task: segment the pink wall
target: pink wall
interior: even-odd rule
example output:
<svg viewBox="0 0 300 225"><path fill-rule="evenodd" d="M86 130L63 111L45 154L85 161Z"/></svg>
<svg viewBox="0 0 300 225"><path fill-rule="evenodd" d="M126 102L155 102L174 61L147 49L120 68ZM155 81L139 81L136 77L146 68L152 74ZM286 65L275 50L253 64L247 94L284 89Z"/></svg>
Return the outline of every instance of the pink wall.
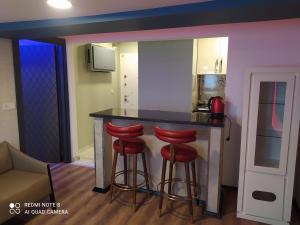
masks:
<svg viewBox="0 0 300 225"><path fill-rule="evenodd" d="M70 37L66 37L67 43L78 42L108 42L135 41L180 39L219 36L229 36L228 71L226 86L226 114L232 118L233 122L231 141L225 144L223 175L223 183L227 185L237 185L239 160L242 112L243 83L245 72L248 68L263 66L300 66L300 19L291 19L289 20L281 20L264 22L250 23L226 24L222 25L200 26L168 29L115 33L84 35ZM191 90L183 90L187 92L191 92ZM142 99L143 95L138 97Z"/></svg>
<svg viewBox="0 0 300 225"><path fill-rule="evenodd" d="M235 121L232 136L233 141L226 144L224 158L224 183L229 184L237 184L238 167L239 165L236 161L238 160L240 143L240 131L242 111L243 87L243 78L246 70L252 67L265 66L300 66L300 59L299 55L300 49L300 20L288 20L286 21L276 21L265 23L247 24L244 26L240 25L229 31L229 44L228 67L228 72L226 90L226 99L227 105L226 110L229 115L233 117ZM232 173L234 176L228 176Z"/></svg>
<svg viewBox="0 0 300 225"><path fill-rule="evenodd" d="M295 180L294 191L294 195L296 199L298 207L300 207L300 134L299 132L298 143L298 152L296 164Z"/></svg>

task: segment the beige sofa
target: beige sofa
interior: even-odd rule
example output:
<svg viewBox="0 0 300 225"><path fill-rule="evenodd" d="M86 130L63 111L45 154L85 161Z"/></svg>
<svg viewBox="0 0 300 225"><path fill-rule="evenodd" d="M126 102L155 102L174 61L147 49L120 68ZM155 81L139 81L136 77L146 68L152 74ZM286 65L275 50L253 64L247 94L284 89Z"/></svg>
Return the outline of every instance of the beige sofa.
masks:
<svg viewBox="0 0 300 225"><path fill-rule="evenodd" d="M28 156L16 149L6 142L2 142L0 145L0 224L17 214L13 213L12 215L9 211L10 207L10 203L20 203L20 210L24 210L24 203L39 201L49 196L51 202L55 202L55 200L49 167L46 163L39 161Z"/></svg>

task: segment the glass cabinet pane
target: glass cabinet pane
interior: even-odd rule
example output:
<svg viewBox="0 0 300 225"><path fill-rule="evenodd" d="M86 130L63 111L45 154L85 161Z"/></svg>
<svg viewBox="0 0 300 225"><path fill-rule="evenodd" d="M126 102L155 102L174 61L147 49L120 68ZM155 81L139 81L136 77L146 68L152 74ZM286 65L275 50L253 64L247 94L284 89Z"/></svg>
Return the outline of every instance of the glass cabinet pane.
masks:
<svg viewBox="0 0 300 225"><path fill-rule="evenodd" d="M259 97L258 114L257 126L256 135L255 158L255 166L261 166L266 167L279 168L281 149L282 134L284 113L285 100L286 92L286 82L271 82L261 82L260 85Z"/></svg>

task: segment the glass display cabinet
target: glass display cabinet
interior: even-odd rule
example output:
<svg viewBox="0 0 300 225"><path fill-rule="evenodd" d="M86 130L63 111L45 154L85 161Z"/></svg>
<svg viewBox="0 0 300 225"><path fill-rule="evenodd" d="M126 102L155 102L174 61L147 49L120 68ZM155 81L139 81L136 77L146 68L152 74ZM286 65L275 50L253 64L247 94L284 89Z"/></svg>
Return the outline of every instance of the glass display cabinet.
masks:
<svg viewBox="0 0 300 225"><path fill-rule="evenodd" d="M239 187L238 200L238 217L249 219L270 224L288 224L290 219L292 202L293 188L298 139L300 110L300 68L264 68L252 70L245 79L245 89L243 107L242 138L240 162Z"/></svg>

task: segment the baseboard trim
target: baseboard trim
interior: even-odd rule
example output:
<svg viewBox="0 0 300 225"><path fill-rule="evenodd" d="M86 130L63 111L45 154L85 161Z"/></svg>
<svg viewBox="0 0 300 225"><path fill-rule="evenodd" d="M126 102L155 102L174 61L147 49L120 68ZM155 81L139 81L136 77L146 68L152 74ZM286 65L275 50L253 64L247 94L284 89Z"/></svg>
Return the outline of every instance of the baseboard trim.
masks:
<svg viewBox="0 0 300 225"><path fill-rule="evenodd" d="M78 155L72 157L72 162L74 162L80 160L80 156Z"/></svg>
<svg viewBox="0 0 300 225"><path fill-rule="evenodd" d="M224 195L223 190L224 187L228 188L232 188L238 190L236 189L238 188L229 186L223 185L221 187L221 194L220 199L219 212L217 213L205 210L203 211L203 215L216 218L222 218L223 204Z"/></svg>
<svg viewBox="0 0 300 225"><path fill-rule="evenodd" d="M252 215L245 214L241 212L237 212L237 217L240 218L248 220L250 220L266 224L279 225L290 225L289 222L274 220L266 218L254 216Z"/></svg>
<svg viewBox="0 0 300 225"><path fill-rule="evenodd" d="M300 214L300 206L296 200L297 199L293 198L293 204L297 212Z"/></svg>
<svg viewBox="0 0 300 225"><path fill-rule="evenodd" d="M100 193L104 194L102 193L107 193L110 189L110 184L108 187L104 188L94 187L92 191L95 192Z"/></svg>
<svg viewBox="0 0 300 225"><path fill-rule="evenodd" d="M220 187L229 188L233 190L238 191L238 187L236 186L222 185L220 185L222 186Z"/></svg>
<svg viewBox="0 0 300 225"><path fill-rule="evenodd" d="M219 213L212 212L205 210L203 211L203 215L216 218L220 218L223 216L221 215L223 214Z"/></svg>

